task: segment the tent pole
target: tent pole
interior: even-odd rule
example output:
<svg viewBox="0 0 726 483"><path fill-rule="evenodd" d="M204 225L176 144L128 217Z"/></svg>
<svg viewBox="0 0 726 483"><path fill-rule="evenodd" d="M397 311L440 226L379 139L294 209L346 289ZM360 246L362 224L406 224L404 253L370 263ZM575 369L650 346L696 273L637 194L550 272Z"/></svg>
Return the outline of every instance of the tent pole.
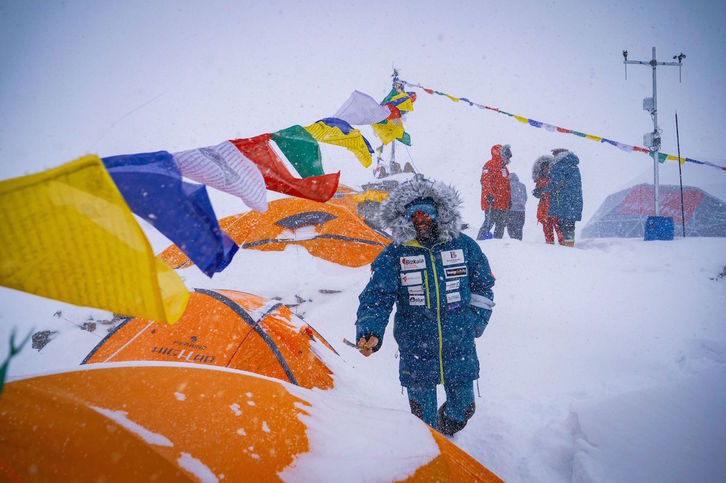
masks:
<svg viewBox="0 0 726 483"><path fill-rule="evenodd" d="M679 174L680 186L681 208L682 216L682 233L684 238L686 237L685 228L684 203L683 189L682 176L682 168L679 138L679 129L677 111L675 112L676 134L677 139L678 161Z"/></svg>

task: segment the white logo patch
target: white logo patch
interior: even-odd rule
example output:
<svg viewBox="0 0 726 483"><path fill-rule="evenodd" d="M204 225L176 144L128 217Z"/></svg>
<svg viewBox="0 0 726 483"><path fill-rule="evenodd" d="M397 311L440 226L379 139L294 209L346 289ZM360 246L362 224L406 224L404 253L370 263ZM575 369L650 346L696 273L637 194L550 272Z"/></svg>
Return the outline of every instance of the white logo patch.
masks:
<svg viewBox="0 0 726 483"><path fill-rule="evenodd" d="M460 280L455 280L451 281L447 281L446 284L445 290L447 291L458 290L460 286Z"/></svg>
<svg viewBox="0 0 726 483"><path fill-rule="evenodd" d="M400 261L401 271L418 270L425 269L426 267L425 257L422 255L417 255L419 256L400 257Z"/></svg>
<svg viewBox="0 0 726 483"><path fill-rule="evenodd" d="M461 264L465 263L463 251L464 250L460 249L455 250L441 251L442 262L444 266L456 264Z"/></svg>
<svg viewBox="0 0 726 483"><path fill-rule="evenodd" d="M422 272L418 271L414 272L404 273L400 274L402 286L418 285L422 285L423 281L422 280Z"/></svg>
<svg viewBox="0 0 726 483"><path fill-rule="evenodd" d="M461 296L459 292L457 291L457 292L446 293L447 300L447 304L448 302L449 304L461 301Z"/></svg>
<svg viewBox="0 0 726 483"><path fill-rule="evenodd" d="M409 295L409 305L425 305L425 297L422 295Z"/></svg>
<svg viewBox="0 0 726 483"><path fill-rule="evenodd" d="M408 287L408 291L409 295L422 295L424 294L424 290L422 285L417 285L415 286L410 286Z"/></svg>

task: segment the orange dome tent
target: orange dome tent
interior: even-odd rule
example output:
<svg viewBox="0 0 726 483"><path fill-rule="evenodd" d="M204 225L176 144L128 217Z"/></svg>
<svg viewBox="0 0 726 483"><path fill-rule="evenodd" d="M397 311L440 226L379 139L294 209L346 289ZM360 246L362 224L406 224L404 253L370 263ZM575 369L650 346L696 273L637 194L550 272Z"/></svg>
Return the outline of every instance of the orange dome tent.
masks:
<svg viewBox="0 0 726 483"><path fill-rule="evenodd" d="M349 267L358 267L370 264L390 240L369 226L350 207L354 195L349 195L333 202L321 203L299 198L284 198L269 203L267 212L263 213L252 211L228 217L220 220L220 226L242 248L270 251L281 251L291 244L302 246L315 256ZM161 259L174 268L184 268L191 265L191 261L176 246L172 245L160 254Z"/></svg>
<svg viewBox="0 0 726 483"><path fill-rule="evenodd" d="M89 353L83 363L94 363L128 361L164 361L187 362L240 369L275 378L308 388L314 387L328 389L333 387L332 372L323 360L336 352L319 333L279 302L254 295L230 290L196 290L191 296L185 312L176 324L170 326L139 318L125 320Z"/></svg>
<svg viewBox="0 0 726 483"><path fill-rule="evenodd" d="M89 366L83 370L43 376L7 383L0 400L0 480L9 481L279 481L298 458L312 451L309 435L319 424L328 439L344 441L356 435L336 433L331 411L316 418L305 417L321 410L308 390L291 391L282 383L252 374L206 366L161 364L140 366L118 365ZM501 481L492 473L435 431L430 429L439 453L416 470L414 462L409 481ZM316 464L304 476L311 481L330 480L336 468ZM373 413L363 412L359 417L361 425L380 426L379 416L391 413L388 409ZM416 454L406 453L406 446L391 456L401 461L418 461ZM377 432L373 432L369 445L392 446ZM366 460L367 454L347 454L349 458ZM365 463L348 459L347 463ZM416 420L412 424L425 424Z"/></svg>

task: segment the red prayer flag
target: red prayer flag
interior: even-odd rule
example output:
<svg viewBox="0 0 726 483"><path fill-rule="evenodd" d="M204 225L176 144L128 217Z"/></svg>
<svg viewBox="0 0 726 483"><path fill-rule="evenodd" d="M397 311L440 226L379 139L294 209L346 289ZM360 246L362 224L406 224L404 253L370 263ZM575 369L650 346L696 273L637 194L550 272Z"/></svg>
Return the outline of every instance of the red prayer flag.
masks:
<svg viewBox="0 0 726 483"><path fill-rule="evenodd" d="M559 127L556 127L557 131L563 133L572 133L572 130Z"/></svg>
<svg viewBox="0 0 726 483"><path fill-rule="evenodd" d="M385 104L389 109L391 113L390 114L386 119L389 120L401 118L401 113L399 109L395 106L394 105L389 103L390 104Z"/></svg>
<svg viewBox="0 0 726 483"><path fill-rule="evenodd" d="M259 169L263 176L267 189L289 195L321 202L329 200L337 190L340 172L318 176L311 176L303 179L293 177L269 144L272 134L263 134L250 138L231 140L241 153L252 161Z"/></svg>

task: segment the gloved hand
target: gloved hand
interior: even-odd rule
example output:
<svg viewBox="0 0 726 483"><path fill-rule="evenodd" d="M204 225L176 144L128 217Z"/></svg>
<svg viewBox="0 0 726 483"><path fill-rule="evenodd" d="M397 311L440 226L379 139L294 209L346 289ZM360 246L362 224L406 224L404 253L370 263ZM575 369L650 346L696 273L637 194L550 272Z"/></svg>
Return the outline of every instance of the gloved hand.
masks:
<svg viewBox="0 0 726 483"><path fill-rule="evenodd" d="M510 199L508 207L511 211L512 206L512 202Z"/></svg>
<svg viewBox="0 0 726 483"><path fill-rule="evenodd" d="M362 336L357 343L358 350L362 353L361 354L367 357L373 353L375 347L378 345L379 341L378 337L372 334L367 340Z"/></svg>
<svg viewBox="0 0 726 483"><path fill-rule="evenodd" d="M492 195L487 195L486 198L487 202L491 208L493 205L493 201L494 199Z"/></svg>

